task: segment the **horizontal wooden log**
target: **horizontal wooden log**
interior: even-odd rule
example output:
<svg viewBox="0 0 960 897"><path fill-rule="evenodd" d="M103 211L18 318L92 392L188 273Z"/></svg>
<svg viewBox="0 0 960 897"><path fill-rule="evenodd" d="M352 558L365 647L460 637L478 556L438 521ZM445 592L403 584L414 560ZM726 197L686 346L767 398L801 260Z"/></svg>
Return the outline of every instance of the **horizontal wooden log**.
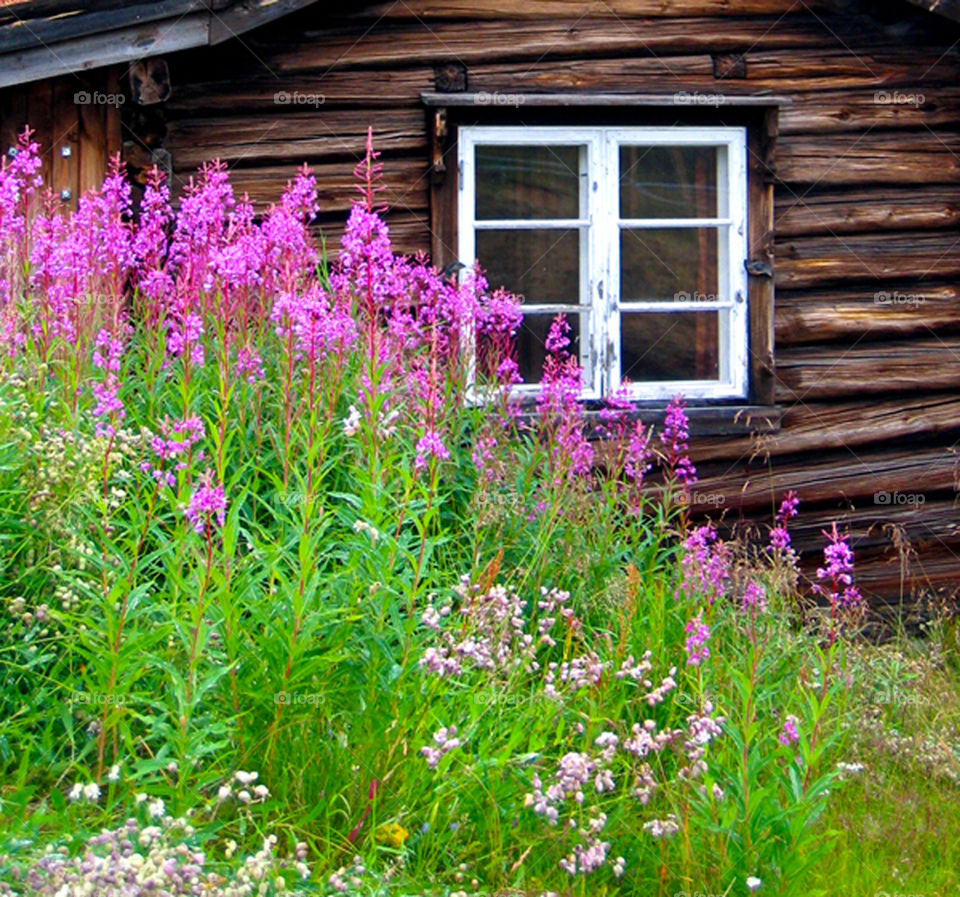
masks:
<svg viewBox="0 0 960 897"><path fill-rule="evenodd" d="M801 16L736 18L718 29L716 20L708 17L638 20L619 22L608 19L537 17L520 27L508 20L438 22L429 26L421 21L399 22L385 21L372 28L366 22L347 28L329 27L320 8L314 11L316 27L305 29L295 42L281 30L262 35L255 46L267 65L278 73L352 67L422 65L425 60L445 61L454 59L471 67L496 61L528 59L538 65L551 58L626 57L728 52L743 52L746 47L757 53L758 66L768 67L774 62L758 54L769 48L791 48L790 57L801 47L809 49L811 62L815 61L814 50L828 55L826 65L841 65L843 57L852 55L822 27ZM867 66L879 73L905 61L906 53L880 34L893 56L890 61L866 60L859 72L869 75L873 84L883 82L883 74L871 74ZM945 42L937 54L935 46L923 49L933 65L950 44ZM916 78L918 61L915 54L912 75ZM791 65L785 56L782 65ZM854 73L849 65L843 71Z"/></svg>
<svg viewBox="0 0 960 897"><path fill-rule="evenodd" d="M799 136L783 138L778 144L776 158L776 173L779 181L803 195L797 185L926 184L947 184L960 182L960 134L952 131L924 132L875 132L845 135L830 135L816 138Z"/></svg>
<svg viewBox="0 0 960 897"><path fill-rule="evenodd" d="M354 107L356 115L371 118L383 108L396 108L401 105L420 108L420 93L434 87L434 73L432 68L420 68L377 71L373 89L370 72L336 69L319 76L306 76L298 73L276 77L258 76L220 81L194 80L174 84L173 95L166 105L167 113L174 119L222 114L234 114L241 109L248 113L272 113L303 109L305 103L319 97L319 106L324 109L342 106Z"/></svg>
<svg viewBox="0 0 960 897"><path fill-rule="evenodd" d="M877 105L918 103L925 99L924 84L938 85L954 83L960 62L960 57L947 47L883 46L876 41L854 40L851 46L842 41L834 43L828 34L823 34L824 45L820 51L803 49L753 50L746 55L747 81L761 83L775 81L792 83L794 91L822 89L836 90L860 86L878 88L877 92L867 94L868 98L877 100Z"/></svg>
<svg viewBox="0 0 960 897"><path fill-rule="evenodd" d="M943 285L937 286L922 283L890 288L810 294L781 292L777 294L775 319L777 345L781 347L844 340L850 343L863 338L871 339L948 333L960 329L960 287Z"/></svg>
<svg viewBox="0 0 960 897"><path fill-rule="evenodd" d="M165 146L170 149L176 169L192 169L215 156L229 162L252 165L258 162L276 163L281 159L297 163L336 158L358 160L363 157L368 125L372 126L374 143L381 152L418 150L427 158L424 112L414 109L400 109L382 112L369 117L342 110L325 111L321 105L316 111L269 115L231 116L179 120L171 123Z"/></svg>
<svg viewBox="0 0 960 897"><path fill-rule="evenodd" d="M932 495L954 490L957 459L944 448L929 449L824 453L788 464L774 465L772 471L763 465L744 462L724 465L715 471L707 470L697 485L697 494L715 497L717 506L734 518L739 512L754 513L773 508L787 490L794 489L802 501L809 504L838 504L873 498L877 492Z"/></svg>
<svg viewBox="0 0 960 897"><path fill-rule="evenodd" d="M792 103L780 110L779 129L781 135L804 133L821 134L835 132L867 130L877 128L886 129L935 128L946 125L960 125L960 90L954 87L926 85L916 90L873 90L820 91L809 93L791 93Z"/></svg>
<svg viewBox="0 0 960 897"><path fill-rule="evenodd" d="M384 166L382 182L384 190L380 197L393 211L413 210L425 214L428 207L428 176L426 159L392 159ZM290 164L284 166L238 167L230 170L230 181L237 195L248 194L258 212L268 205L277 201L286 184L296 174L297 166ZM358 198L353 162L323 164L312 168L317 184L321 214L347 216L354 200ZM192 171L188 169L177 172L176 182L182 183Z"/></svg>
<svg viewBox="0 0 960 897"><path fill-rule="evenodd" d="M874 189L862 188L839 192L833 191L802 194L783 187L775 195L775 228L777 237L808 235L835 235L870 231L915 230L956 227L960 222L960 185L943 185L934 187L894 188Z"/></svg>
<svg viewBox="0 0 960 897"><path fill-rule="evenodd" d="M691 456L696 463L726 460L746 461L839 450L858 452L869 446L892 445L898 440L924 438L945 443L951 442L960 432L960 397L935 395L918 397L905 396L892 400L879 400L870 396L860 400L825 404L807 400L784 408L779 432L740 438L695 438L691 440Z"/></svg>
<svg viewBox="0 0 960 897"><path fill-rule="evenodd" d="M351 12L337 12L341 16L369 20L392 19L413 19L429 21L460 19L479 20L501 19L576 18L590 17L619 19L641 17L680 17L768 15L784 15L794 10L796 6L787 0L654 0L606 0L601 4L588 0L539 0L533 3L519 3L508 0L459 0L453 3L442 0L406 0L402 3L388 2L358 6ZM824 0L816 0L806 5L810 10L828 10L830 5Z"/></svg>
<svg viewBox="0 0 960 897"><path fill-rule="evenodd" d="M861 343L848 347L842 346L787 348L777 354L777 396L779 402L812 401L821 398L904 392L922 393L938 389L955 389L960 387L960 338L931 336L926 341Z"/></svg>
<svg viewBox="0 0 960 897"><path fill-rule="evenodd" d="M899 541L904 540L914 547L935 545L939 543L960 547L960 511L954 499L927 501L923 495L915 492L894 494L882 489L852 509L803 510L790 524L791 539L798 549L805 552L821 550L824 542L823 530L829 531L833 522L837 523L839 531L850 536L851 545L856 551L870 549L890 550Z"/></svg>
<svg viewBox="0 0 960 897"><path fill-rule="evenodd" d="M927 279L952 277L960 273L959 237L953 230L936 232L868 234L837 237L804 237L776 243L775 281L778 288L795 289L847 281L867 281L879 291L904 283L915 283Z"/></svg>

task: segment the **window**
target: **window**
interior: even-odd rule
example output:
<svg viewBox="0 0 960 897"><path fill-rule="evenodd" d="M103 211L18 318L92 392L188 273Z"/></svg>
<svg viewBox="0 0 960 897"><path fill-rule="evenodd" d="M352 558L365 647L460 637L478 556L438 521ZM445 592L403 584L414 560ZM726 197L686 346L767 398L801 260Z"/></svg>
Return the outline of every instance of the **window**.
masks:
<svg viewBox="0 0 960 897"><path fill-rule="evenodd" d="M665 401L680 392L691 399L743 399L749 395L747 247L747 130L742 127L583 127L474 125L459 128L458 252L463 264L478 259L491 281L523 296L524 324L518 341L524 392L536 392L549 322L560 312L566 313L584 373L583 398L601 398L628 381L632 399Z"/></svg>

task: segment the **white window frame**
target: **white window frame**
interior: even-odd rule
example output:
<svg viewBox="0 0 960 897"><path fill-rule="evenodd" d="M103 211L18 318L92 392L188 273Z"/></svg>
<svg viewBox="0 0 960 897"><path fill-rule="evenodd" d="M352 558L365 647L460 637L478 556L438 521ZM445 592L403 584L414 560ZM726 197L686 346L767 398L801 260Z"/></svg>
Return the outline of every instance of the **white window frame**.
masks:
<svg viewBox="0 0 960 897"><path fill-rule="evenodd" d="M622 313L701 311L719 311L719 379L631 382L629 394L633 400L665 401L682 392L686 398L705 399L747 398L749 382L748 347L747 227L747 132L743 127L527 127L486 125L462 127L459 132L458 252L461 263L470 268L476 259L476 233L478 229L585 229L588 237L581 241L580 304L524 304L524 313L552 313L580 311L588 325L580 334L580 361L584 376L582 399L594 399L610 395L620 386L620 321ZM581 206L579 219L476 221L476 147L487 145L543 145L580 146ZM718 295L712 299L691 302L663 301L620 302L620 232L624 229L716 226L720 243L718 254ZM718 146L718 218L666 219L622 219L619 215L619 158L621 146L697 146ZM540 384L522 384L516 388L520 396L536 394ZM726 252L720 235L725 234Z"/></svg>

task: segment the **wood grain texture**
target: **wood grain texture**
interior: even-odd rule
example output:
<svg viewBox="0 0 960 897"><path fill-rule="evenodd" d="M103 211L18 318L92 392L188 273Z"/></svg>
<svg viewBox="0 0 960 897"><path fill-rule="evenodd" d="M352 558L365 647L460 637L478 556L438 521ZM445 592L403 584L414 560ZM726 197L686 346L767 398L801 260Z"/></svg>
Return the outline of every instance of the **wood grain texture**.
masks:
<svg viewBox="0 0 960 897"><path fill-rule="evenodd" d="M860 337L849 346L838 345L785 348L778 352L778 401L790 402L885 393L918 393L933 390L960 390L960 337L941 337L934 333L929 338L908 341L868 342Z"/></svg>
<svg viewBox="0 0 960 897"><path fill-rule="evenodd" d="M779 496L789 489L797 489L802 501L810 505L829 504L835 507L841 503L867 499L882 491L916 495L953 492L955 486L956 460L941 449L918 448L852 453L848 451L818 453L819 457L809 457L776 466L772 471L763 465L734 462L714 473L708 469L696 487L699 493L724 497L723 508L730 513L743 512L763 512L773 508Z"/></svg>
<svg viewBox="0 0 960 897"><path fill-rule="evenodd" d="M927 338L960 331L960 286L905 282L897 285L845 291L781 292L777 298L776 321L776 337L778 346L807 345L843 340L848 344L861 339L873 340L916 336Z"/></svg>
<svg viewBox="0 0 960 897"><path fill-rule="evenodd" d="M324 110L322 106L315 111L192 119L186 119L171 123L166 144L173 155L177 170L195 169L203 162L216 157L233 164L286 163L294 167L304 162L326 159L342 159L358 161L363 157L368 124L353 111ZM374 142L380 151L385 153L416 150L426 160L426 140L423 111L418 109L389 110L372 119Z"/></svg>
<svg viewBox="0 0 960 897"><path fill-rule="evenodd" d="M776 207L775 228L778 236L827 235L837 237L844 234L890 231L955 229L960 223L960 185L947 185L903 188L892 186L879 190L874 187L809 191L783 186L776 192L775 203Z"/></svg>
<svg viewBox="0 0 960 897"><path fill-rule="evenodd" d="M870 282L879 291L887 287L899 287L900 283L955 276L960 272L959 234L950 229L936 231L908 232L900 231L861 235L799 237L776 243L776 283L778 288L791 289L821 286L843 282Z"/></svg>
<svg viewBox="0 0 960 897"><path fill-rule="evenodd" d="M779 431L772 434L762 434L736 439L697 439L692 445L692 457L696 462L729 459L758 459L763 462L791 457L813 456L820 451L841 450L856 454L865 447L890 446L922 438L932 444L950 445L960 433L960 398L953 393L894 398L870 396L860 399L824 402L804 399L784 408Z"/></svg>

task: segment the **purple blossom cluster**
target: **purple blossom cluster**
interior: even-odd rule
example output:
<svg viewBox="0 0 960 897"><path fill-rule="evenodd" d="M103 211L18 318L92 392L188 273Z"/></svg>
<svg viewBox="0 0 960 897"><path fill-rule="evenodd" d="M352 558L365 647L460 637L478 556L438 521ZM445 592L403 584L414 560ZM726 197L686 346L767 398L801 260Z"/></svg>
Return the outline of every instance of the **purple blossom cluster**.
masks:
<svg viewBox="0 0 960 897"><path fill-rule="evenodd" d="M570 325L561 313L551 324L545 344L546 352L540 390L536 399L541 433L546 437L550 453L550 481L555 486L591 472L594 455L594 449L584 430L580 400L582 388L582 373L578 360L569 351L569 340Z"/></svg>
<svg viewBox="0 0 960 897"><path fill-rule="evenodd" d="M634 405L629 396L629 384L623 383L613 395L607 398L599 414L601 423L597 428L598 434L618 450L612 461L612 472L617 482L622 483L629 513L639 516L641 509L641 495L645 476L651 468L651 462L654 454L650 446L652 429L647 429L639 419L632 419Z"/></svg>
<svg viewBox="0 0 960 897"><path fill-rule="evenodd" d="M141 462L140 469L151 474L156 481L172 488L176 483L176 473L187 469L191 460L201 460L204 454L202 450L194 452L192 447L203 440L205 433L205 427L202 419L196 415L171 423L167 417L159 423L159 433L150 436L149 443L155 459L153 464L147 461ZM167 466L167 462L173 462L172 466Z"/></svg>
<svg viewBox="0 0 960 897"><path fill-rule="evenodd" d="M816 570L818 582L813 589L829 600L832 612L838 610L853 612L857 611L862 607L864 600L858 588L853 584L854 554L847 538L840 536L835 522L830 531L822 531L828 543L824 549L824 566Z"/></svg>
<svg viewBox="0 0 960 897"><path fill-rule="evenodd" d="M115 433L115 425L125 418L125 408L119 396L121 361L123 350L123 342L115 337L107 330L103 329L97 334L93 354L93 366L103 372L103 380L93 382L91 389L97 402L92 412L94 417L107 419L107 423L98 423L97 434L112 437Z"/></svg>
<svg viewBox="0 0 960 897"><path fill-rule="evenodd" d="M795 490L789 490L784 496L775 518L774 525L770 531L769 547L771 551L785 554L792 551L791 538L788 529L789 520L797 516L800 501Z"/></svg>
<svg viewBox="0 0 960 897"><path fill-rule="evenodd" d="M618 739L612 732L603 732L594 742L601 750L593 756L587 753L569 752L561 757L551 783L544 788L544 784L537 773L532 778L533 790L525 796L525 805L532 808L537 815L543 816L549 825L557 826L561 811L566 812L566 804L584 805L586 789L599 794L615 790L615 785L609 766L615 755ZM580 833L580 838L569 853L559 861L560 867L570 875L588 875L606 864L610 844L600 838L607 821L606 814L592 807L586 826ZM622 859L619 870L622 875Z"/></svg>
<svg viewBox="0 0 960 897"><path fill-rule="evenodd" d="M224 524L227 500L222 486L213 484L213 472L208 470L203 473L198 484L190 498L185 514L196 533L210 533L210 528L214 523L221 528Z"/></svg>
<svg viewBox="0 0 960 897"><path fill-rule="evenodd" d="M798 720L796 716L792 715L788 715L784 721L781 731L778 736L780 743L788 747L795 744L799 741L799 733L797 727Z"/></svg>
<svg viewBox="0 0 960 897"><path fill-rule="evenodd" d="M711 604L724 596L730 577L731 560L729 549L725 542L718 539L716 529L711 522L692 529L682 544L681 569L681 581L675 593L676 600L683 597L691 601L704 600Z"/></svg>
<svg viewBox="0 0 960 897"><path fill-rule="evenodd" d="M687 655L687 664L693 666L698 666L711 655L707 645L710 635L710 627L702 620L702 610L686 623L684 630L687 636L685 644L685 651Z"/></svg>
<svg viewBox="0 0 960 897"><path fill-rule="evenodd" d="M763 585L755 581L749 581L744 588L741 604L742 611L761 612L767 609L766 591Z"/></svg>
<svg viewBox="0 0 960 897"><path fill-rule="evenodd" d="M664 427L661 433L668 478L685 488L698 482L696 469L688 456L689 427L685 409L685 403L682 396L678 396L667 405Z"/></svg>

